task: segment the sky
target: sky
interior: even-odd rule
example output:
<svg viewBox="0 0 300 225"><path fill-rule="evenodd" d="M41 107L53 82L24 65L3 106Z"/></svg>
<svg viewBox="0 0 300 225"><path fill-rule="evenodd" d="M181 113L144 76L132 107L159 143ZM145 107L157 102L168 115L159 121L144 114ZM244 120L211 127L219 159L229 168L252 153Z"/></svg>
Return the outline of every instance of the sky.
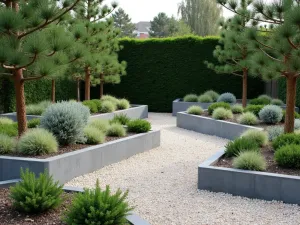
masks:
<svg viewBox="0 0 300 225"><path fill-rule="evenodd" d="M106 0L105 3L108 4L113 1L118 2L120 7L124 9L127 14L132 18L132 22L136 23L140 21L148 21L153 20L154 17L160 12L164 12L168 15L170 16L175 15L173 16L177 17L177 9L178 5L181 0ZM224 16L228 17L231 14L226 11L224 11Z"/></svg>

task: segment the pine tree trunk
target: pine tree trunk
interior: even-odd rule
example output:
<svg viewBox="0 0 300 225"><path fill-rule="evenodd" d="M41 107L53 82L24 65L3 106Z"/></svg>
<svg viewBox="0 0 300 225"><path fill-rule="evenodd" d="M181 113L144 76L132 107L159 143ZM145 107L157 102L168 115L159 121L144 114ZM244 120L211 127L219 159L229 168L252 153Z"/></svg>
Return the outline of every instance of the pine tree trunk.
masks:
<svg viewBox="0 0 300 225"><path fill-rule="evenodd" d="M55 103L56 101L56 82L53 78L52 80L52 84L51 99L52 103Z"/></svg>
<svg viewBox="0 0 300 225"><path fill-rule="evenodd" d="M27 127L26 108L25 101L24 86L23 75L23 71L22 69L18 69L13 72L13 77L15 90L16 98L16 109L18 125L18 133L19 137L26 131Z"/></svg>
<svg viewBox="0 0 300 225"><path fill-rule="evenodd" d="M77 102L80 102L80 81L81 80L77 79Z"/></svg>
<svg viewBox="0 0 300 225"><path fill-rule="evenodd" d="M90 69L91 68L87 67L85 69L85 100L90 100L90 81L91 83L90 76Z"/></svg>
<svg viewBox="0 0 300 225"><path fill-rule="evenodd" d="M243 69L243 87L242 102L242 106L245 108L247 105L247 83L248 75L248 71L247 69Z"/></svg>
<svg viewBox="0 0 300 225"><path fill-rule="evenodd" d="M104 75L102 72L100 75L100 100L103 96L103 95L104 91L103 93L104 87Z"/></svg>
<svg viewBox="0 0 300 225"><path fill-rule="evenodd" d="M287 77L287 84L286 103L287 105L286 110L285 123L285 127L284 129L285 133L292 133L294 130L295 111L296 94L297 78L293 75L295 74L289 74Z"/></svg>

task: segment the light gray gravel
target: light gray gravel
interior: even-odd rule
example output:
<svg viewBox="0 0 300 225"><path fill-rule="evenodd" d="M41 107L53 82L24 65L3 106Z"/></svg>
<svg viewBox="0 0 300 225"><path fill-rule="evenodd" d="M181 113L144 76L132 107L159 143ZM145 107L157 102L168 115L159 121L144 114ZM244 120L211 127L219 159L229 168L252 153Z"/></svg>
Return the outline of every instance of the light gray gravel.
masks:
<svg viewBox="0 0 300 225"><path fill-rule="evenodd" d="M162 129L161 143L161 147L142 154L137 155L127 160L111 165L93 173L73 179L72 181L66 184L70 186L93 187L98 178L103 186L109 184L114 191L118 188L124 190L129 189L129 202L136 207L134 211L153 225L247 225L265 224L276 225L300 225L300 206L284 204L279 202L270 202L237 197L221 193L213 193L197 190L197 166L206 159L217 151L227 143L227 140L201 134L177 128L175 119L169 114L156 114L150 113L149 121L152 123L154 129Z"/></svg>

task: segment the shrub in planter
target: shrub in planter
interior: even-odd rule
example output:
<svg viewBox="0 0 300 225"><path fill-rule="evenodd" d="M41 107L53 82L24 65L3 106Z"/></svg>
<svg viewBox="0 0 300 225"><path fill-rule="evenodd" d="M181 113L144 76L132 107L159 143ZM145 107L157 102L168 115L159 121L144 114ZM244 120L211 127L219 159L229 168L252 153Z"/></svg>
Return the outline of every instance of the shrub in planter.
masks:
<svg viewBox="0 0 300 225"><path fill-rule="evenodd" d="M188 95L184 96L183 101L186 102L198 102L198 96L195 94L186 94Z"/></svg>
<svg viewBox="0 0 300 225"><path fill-rule="evenodd" d="M227 109L220 107L222 108L219 108L215 109L212 115L212 118L219 120L221 120L232 119L233 117L233 115L231 111Z"/></svg>
<svg viewBox="0 0 300 225"><path fill-rule="evenodd" d="M117 108L118 110L122 110L130 108L130 102L126 99L120 99L117 104Z"/></svg>
<svg viewBox="0 0 300 225"><path fill-rule="evenodd" d="M4 117L0 117L0 127L1 125L5 125L9 124L10 125L14 123L14 121L8 118Z"/></svg>
<svg viewBox="0 0 300 225"><path fill-rule="evenodd" d="M242 105L238 104L231 106L231 110L233 114L239 114L243 113L244 110Z"/></svg>
<svg viewBox="0 0 300 225"><path fill-rule="evenodd" d="M129 132L136 133L145 133L151 130L151 125L148 121L140 119L136 119L131 121L127 124L128 128L127 128Z"/></svg>
<svg viewBox="0 0 300 225"><path fill-rule="evenodd" d="M9 136L4 134L0 134L0 154L6 154L11 152L14 151L14 150L16 146L16 142L15 138L9 137Z"/></svg>
<svg viewBox="0 0 300 225"><path fill-rule="evenodd" d="M97 107L97 111L98 113L101 109L102 101L99 99L94 99L89 101L93 102L96 106Z"/></svg>
<svg viewBox="0 0 300 225"><path fill-rule="evenodd" d="M119 188L115 194L111 194L110 187L107 185L105 190L102 190L99 185L99 181L97 179L96 188L94 189L85 189L83 193L76 194L71 205L66 214L64 221L67 225L82 224L107 224L116 225L127 224L128 222L126 218L133 209L134 208L130 208L126 200L128 194L128 190L123 194Z"/></svg>
<svg viewBox="0 0 300 225"><path fill-rule="evenodd" d="M96 128L91 126L88 126L84 128L84 135L86 139L86 144L92 144L90 145L100 144L104 143L105 139L105 137L104 133Z"/></svg>
<svg viewBox="0 0 300 225"><path fill-rule="evenodd" d="M114 104L115 108L116 108L119 101L116 97L109 95L104 95L101 99L102 102L108 101Z"/></svg>
<svg viewBox="0 0 300 225"><path fill-rule="evenodd" d="M97 103L93 103L95 102L91 100L85 100L87 101L83 101L82 104L88 107L90 111L90 113L96 113L98 112L98 108L96 104Z"/></svg>
<svg viewBox="0 0 300 225"><path fill-rule="evenodd" d="M4 134L10 136L10 137L14 137L18 136L18 132L17 123L12 123L14 124L4 124L0 125L0 134Z"/></svg>
<svg viewBox="0 0 300 225"><path fill-rule="evenodd" d="M270 101L264 99L260 99L256 98L251 100L250 99L249 104L254 105L266 105L270 104Z"/></svg>
<svg viewBox="0 0 300 225"><path fill-rule="evenodd" d="M78 142L84 142L84 137L83 130L86 125L90 115L89 109L85 106L80 103L74 102L62 102L60 103L54 104L48 107L41 120L41 127L46 129L53 133L56 138L61 145L65 145L72 144Z"/></svg>
<svg viewBox="0 0 300 225"><path fill-rule="evenodd" d="M106 120L98 119L93 120L89 121L88 126L93 127L103 132L104 133L106 133L109 127L110 126L108 121Z"/></svg>
<svg viewBox="0 0 300 225"><path fill-rule="evenodd" d="M243 113L238 119L238 121L240 124L249 125L256 125L258 123L258 119L255 115L254 113L250 112L245 112L247 113Z"/></svg>
<svg viewBox="0 0 300 225"><path fill-rule="evenodd" d="M279 106L273 105L266 105L259 113L259 117L264 123L269 124L275 124L281 121L283 116L282 110Z"/></svg>
<svg viewBox="0 0 300 225"><path fill-rule="evenodd" d="M253 130L248 130L243 133L242 133L241 137L245 137L245 138L254 140L259 146L264 146L268 144L268 135L265 131Z"/></svg>
<svg viewBox="0 0 300 225"><path fill-rule="evenodd" d="M266 129L268 134L269 141L273 141L275 139L279 136L283 134L284 132L284 127L282 126L271 126L273 127L269 127Z"/></svg>
<svg viewBox="0 0 300 225"><path fill-rule="evenodd" d="M39 118L35 118L33 119L28 121L27 126L29 128L37 128L40 124L40 119Z"/></svg>
<svg viewBox="0 0 300 225"><path fill-rule="evenodd" d="M199 115L201 115L203 113L203 109L199 106L192 106L188 108L187 111L188 114Z"/></svg>
<svg viewBox="0 0 300 225"><path fill-rule="evenodd" d="M258 99L268 101L268 105L272 100L273 99L269 96L264 94L265 95L260 95L258 98Z"/></svg>
<svg viewBox="0 0 300 225"><path fill-rule="evenodd" d="M218 99L217 101L220 102L224 102L232 104L235 104L236 102L236 97L231 93L223 93L225 94L221 94Z"/></svg>
<svg viewBox="0 0 300 225"><path fill-rule="evenodd" d="M124 127L120 124L112 124L108 129L106 134L108 135L106 136L117 137L122 137L126 136L126 131Z"/></svg>
<svg viewBox="0 0 300 225"><path fill-rule="evenodd" d="M211 104L208 108L208 111L209 115L212 115L214 110L221 107L229 110L231 108L229 103L222 102L219 102Z"/></svg>
<svg viewBox="0 0 300 225"><path fill-rule="evenodd" d="M102 104L100 112L103 113L110 113L115 111L116 110L116 106L110 101L103 101Z"/></svg>
<svg viewBox="0 0 300 225"><path fill-rule="evenodd" d="M254 151L258 152L259 150L259 146L257 142L255 140L246 138L247 137L241 137L237 139L228 143L225 148L225 156L228 157L232 157L237 156L242 152L250 151Z"/></svg>
<svg viewBox="0 0 300 225"><path fill-rule="evenodd" d="M118 123L122 125L127 125L129 123L131 119L125 114L118 114L120 115L115 115L113 119L109 121L111 123L109 124Z"/></svg>
<svg viewBox="0 0 300 225"><path fill-rule="evenodd" d="M237 169L249 170L254 171L262 171L266 170L266 162L264 158L260 153L254 151L251 151L247 152L243 152L238 155L233 161L233 167Z"/></svg>
<svg viewBox="0 0 300 225"><path fill-rule="evenodd" d="M207 91L203 94L206 95L207 95L211 97L214 103L215 102L218 100L218 99L220 95L216 92L212 90L208 90L210 91Z"/></svg>
<svg viewBox="0 0 300 225"><path fill-rule="evenodd" d="M272 106L273 105L281 106L284 105L283 101L279 99L273 99L271 102Z"/></svg>
<svg viewBox="0 0 300 225"><path fill-rule="evenodd" d="M204 95L200 95L198 98L198 102L203 103L209 103L213 102L213 99L208 95L202 94Z"/></svg>
<svg viewBox="0 0 300 225"><path fill-rule="evenodd" d="M26 169L25 173L21 168L21 181L16 184L15 186L10 188L10 196L13 205L15 209L21 212L29 213L34 214L40 213L58 207L62 202L62 198L61 196L63 192L62 186L58 182L54 182L52 176L49 176L47 172L41 173L37 179L35 174Z"/></svg>
<svg viewBox="0 0 300 225"><path fill-rule="evenodd" d="M293 144L291 145L286 145L282 147L276 151L274 157L275 157L275 161L277 162L279 166L287 168L300 169L300 145L297 145Z"/></svg>
<svg viewBox="0 0 300 225"><path fill-rule="evenodd" d="M300 135L298 134L290 133L286 133L288 134L283 134L277 137L272 143L273 149L274 147L274 151L276 151L280 148L287 145L295 144L300 145Z"/></svg>
<svg viewBox="0 0 300 225"><path fill-rule="evenodd" d="M245 108L244 112L251 112L255 114L257 116L259 116L259 112L264 108L264 105L249 105Z"/></svg>
<svg viewBox="0 0 300 225"><path fill-rule="evenodd" d="M18 145L18 151L23 154L28 155L40 155L54 153L58 151L58 144L53 134L46 130L41 128L35 128L37 129L28 130L20 139Z"/></svg>

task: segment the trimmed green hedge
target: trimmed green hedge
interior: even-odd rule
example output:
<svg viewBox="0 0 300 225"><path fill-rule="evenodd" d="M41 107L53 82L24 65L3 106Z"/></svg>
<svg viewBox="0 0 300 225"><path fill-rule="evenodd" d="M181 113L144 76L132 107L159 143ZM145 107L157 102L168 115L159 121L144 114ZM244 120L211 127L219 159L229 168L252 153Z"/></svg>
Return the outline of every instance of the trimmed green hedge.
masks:
<svg viewBox="0 0 300 225"><path fill-rule="evenodd" d="M119 55L120 60L127 60L127 76L122 77L122 84L114 85L105 84L104 89L105 94L111 94L120 97L129 99L131 103L142 104L148 104L150 111L165 112L171 112L172 105L172 101L177 98L182 98L185 94L192 93L199 94L209 89L212 89L219 92L231 92L241 99L242 87L242 78L231 75L217 74L213 71L207 68L203 61L217 62L213 55L213 51L218 43L218 37L182 37L180 38L148 39L144 40L130 39L122 39L120 43L124 46ZM264 93L264 83L259 79L249 78L249 88L248 93L250 98L256 97L260 94ZM92 89L92 97L96 99L99 95L99 88Z"/></svg>

